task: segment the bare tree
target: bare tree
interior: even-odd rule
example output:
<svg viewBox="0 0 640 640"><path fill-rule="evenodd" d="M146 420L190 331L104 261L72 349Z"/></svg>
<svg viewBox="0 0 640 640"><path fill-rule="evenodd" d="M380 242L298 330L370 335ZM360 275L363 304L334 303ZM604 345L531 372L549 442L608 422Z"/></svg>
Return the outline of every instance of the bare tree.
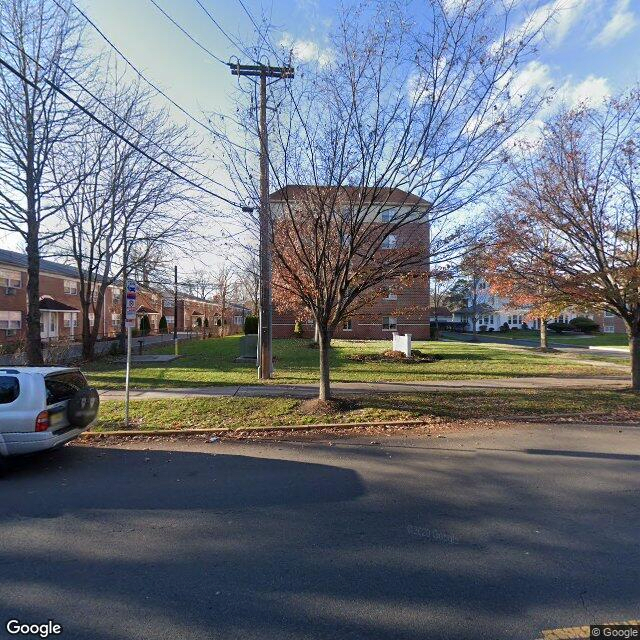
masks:
<svg viewBox="0 0 640 640"><path fill-rule="evenodd" d="M548 123L538 144L526 146L514 166L519 176L504 207L514 212L513 226L515 231L510 239L512 260L529 263L530 277L542 282L558 297L573 301L575 305L612 312L623 319L627 328L631 353L633 390L640 391L640 88L609 100L600 108L581 108L563 111ZM542 235L549 236L550 242L534 242Z"/></svg>
<svg viewBox="0 0 640 640"><path fill-rule="evenodd" d="M79 171L87 177L73 194L60 189L67 232L58 252L71 258L79 268L80 300L83 312L83 357L92 358L101 323L106 292L111 285L123 286L127 278L136 276L150 286L152 277L161 278L168 250L186 247L191 237L194 192L192 188L165 167L176 169L194 158L194 150L186 130L171 123L167 114L152 107L150 94L137 83L127 84L117 75L108 75L97 110L110 130L92 121L86 121L84 131L66 153L56 156L55 170L61 175ZM126 297L123 293L121 312L121 335L125 334ZM89 323L89 312L93 312L94 324Z"/></svg>
<svg viewBox="0 0 640 640"><path fill-rule="evenodd" d="M70 137L77 133L73 120L77 114L68 102L56 91L55 87L67 88L71 83L68 75L80 75L84 67L80 57L80 30L77 23L59 6L46 0L0 0L0 57L4 63L0 68L0 229L17 233L25 242L28 260L27 301L27 361L33 365L42 364L43 360L40 332L40 296L39 273L41 250L59 235L59 227L53 223L61 205L58 195L58 186L51 173L50 165L53 155L68 143Z"/></svg>
<svg viewBox="0 0 640 640"><path fill-rule="evenodd" d="M218 283L212 273L206 269L198 269L187 277L184 286L189 294L204 300L209 300L218 292Z"/></svg>
<svg viewBox="0 0 640 640"><path fill-rule="evenodd" d="M223 338L226 334L226 327L227 307L229 300L229 296L232 285L232 272L228 265L224 262L214 275L214 281L217 294L217 300L220 306L220 310L221 316L220 321L219 336Z"/></svg>
<svg viewBox="0 0 640 640"><path fill-rule="evenodd" d="M491 0L451 2L432 0L426 4L430 20L415 19L396 3L365 2L341 12L325 58L298 71L295 80L283 80L271 86L271 181L278 190L278 206L273 208L274 294L308 310L316 322L319 335L321 400L330 399L328 348L335 328L394 283L426 276L432 264L447 260L464 249L458 213L471 203L476 203L505 181L506 144L538 109L543 96L517 89L519 67L532 52L541 25L513 29L510 7L501 12ZM259 132L252 108L243 118L246 149L228 145L228 168L238 184L255 184L256 161L250 145Z"/></svg>

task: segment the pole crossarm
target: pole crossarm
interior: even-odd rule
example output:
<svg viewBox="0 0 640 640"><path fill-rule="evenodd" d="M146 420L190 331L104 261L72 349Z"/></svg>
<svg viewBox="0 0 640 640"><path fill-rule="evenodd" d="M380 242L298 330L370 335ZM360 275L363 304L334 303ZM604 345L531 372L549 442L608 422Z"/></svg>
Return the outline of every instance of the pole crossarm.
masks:
<svg viewBox="0 0 640 640"><path fill-rule="evenodd" d="M294 78L294 67L278 67L267 65L245 65L230 63L227 64L231 70L232 75L243 76L262 76L274 78Z"/></svg>

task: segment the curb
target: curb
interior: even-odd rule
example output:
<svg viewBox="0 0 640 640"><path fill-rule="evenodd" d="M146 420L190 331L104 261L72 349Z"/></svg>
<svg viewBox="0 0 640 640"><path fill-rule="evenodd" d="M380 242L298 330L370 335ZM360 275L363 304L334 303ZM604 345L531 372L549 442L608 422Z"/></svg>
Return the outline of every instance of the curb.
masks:
<svg viewBox="0 0 640 640"><path fill-rule="evenodd" d="M254 427L243 427L235 429L222 427L212 428L178 429L144 430L124 430L95 432L88 431L81 434L79 438L96 438L116 436L164 436L187 435L222 434L238 432L256 432L302 430L306 429L319 430L330 428L340 428L386 426L401 426L405 425L414 426L429 424L431 420L423 420L386 421L378 422L319 423L291 425L278 425Z"/></svg>

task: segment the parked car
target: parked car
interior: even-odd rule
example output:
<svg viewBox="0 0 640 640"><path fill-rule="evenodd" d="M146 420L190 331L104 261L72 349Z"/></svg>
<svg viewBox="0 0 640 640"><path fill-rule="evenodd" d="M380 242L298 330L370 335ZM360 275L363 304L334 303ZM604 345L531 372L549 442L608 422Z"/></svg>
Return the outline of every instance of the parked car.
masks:
<svg viewBox="0 0 640 640"><path fill-rule="evenodd" d="M97 391L88 385L86 378L78 368L62 367L24 367L0 368L0 466L6 457L16 455L32 453L59 447L78 436L96 420L99 407L99 397Z"/></svg>

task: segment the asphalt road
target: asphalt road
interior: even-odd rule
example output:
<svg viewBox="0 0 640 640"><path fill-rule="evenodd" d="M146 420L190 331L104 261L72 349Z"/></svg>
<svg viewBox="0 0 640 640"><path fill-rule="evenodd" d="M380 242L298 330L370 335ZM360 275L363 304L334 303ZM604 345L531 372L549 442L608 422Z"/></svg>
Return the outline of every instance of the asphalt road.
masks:
<svg viewBox="0 0 640 640"><path fill-rule="evenodd" d="M640 427L527 426L513 429L450 435L446 438L380 438L381 445L355 440L298 444L156 443L107 448L74 447L17 463L0 485L0 638L10 617L33 624L51 619L63 626L62 638L87 640L196 639L288 640L315 639L451 639L524 640L542 637L541 630L640 617Z"/></svg>

